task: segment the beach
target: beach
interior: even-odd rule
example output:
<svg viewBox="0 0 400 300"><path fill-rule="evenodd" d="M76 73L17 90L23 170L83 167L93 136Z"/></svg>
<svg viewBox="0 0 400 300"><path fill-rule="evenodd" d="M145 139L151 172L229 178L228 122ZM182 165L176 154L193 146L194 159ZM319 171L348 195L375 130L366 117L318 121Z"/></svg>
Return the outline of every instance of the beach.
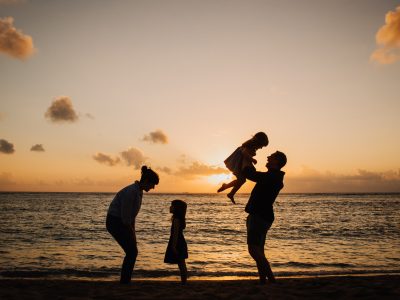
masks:
<svg viewBox="0 0 400 300"><path fill-rule="evenodd" d="M231 280L190 280L186 286L182 286L179 281L145 280L137 280L128 285L121 285L116 281L88 280L63 280L41 279L0 279L0 299L135 299L356 299L400 299L400 275L370 275L366 276L354 275L352 276L335 276L288 278L278 278L278 284L257 285L257 279Z"/></svg>

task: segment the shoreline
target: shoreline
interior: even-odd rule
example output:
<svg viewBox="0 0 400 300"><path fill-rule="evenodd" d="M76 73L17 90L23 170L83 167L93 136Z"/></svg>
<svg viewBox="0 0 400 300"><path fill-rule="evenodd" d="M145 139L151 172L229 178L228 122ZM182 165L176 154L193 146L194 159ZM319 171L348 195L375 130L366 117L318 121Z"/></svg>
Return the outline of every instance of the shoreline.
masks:
<svg viewBox="0 0 400 300"><path fill-rule="evenodd" d="M106 275L100 275L93 273L76 275L70 274L48 274L35 271L32 272L28 271L2 271L0 274L0 280L11 280L15 279L26 280L55 280L78 281L115 281L119 276L118 272ZM360 270L340 273L336 272L315 272L317 273L299 272L275 272L275 277L282 279L311 278L338 277L349 277L353 276L357 277L374 276L400 276L400 270L382 270L364 271ZM259 275L255 272L247 274L234 273L229 275L201 274L192 275L194 272L189 272L190 279L194 281L206 281L245 280L253 280ZM155 276L149 275L145 276L133 273L133 279L139 281L175 281L179 279L179 271L175 270L161 276Z"/></svg>
<svg viewBox="0 0 400 300"><path fill-rule="evenodd" d="M278 284L259 285L257 278L222 280L189 279L187 286L182 286L178 280L140 279L135 280L129 285L120 285L117 281L117 276L114 280L50 279L44 279L32 278L28 279L14 278L9 279L0 278L0 299L7 299L120 299L128 297L139 299L265 299L269 297L273 299L346 299L360 298L365 299L400 299L400 274L390 275L357 275L351 274L338 276L290 277L277 277Z"/></svg>
<svg viewBox="0 0 400 300"><path fill-rule="evenodd" d="M88 276L75 276L71 275L43 276L0 276L0 281L11 280L40 280L47 281L45 280L54 281L89 281L110 282L117 281L119 274L113 274L115 275L94 277ZM315 274L280 275L276 275L277 278L282 279L324 278L335 277L364 277L399 276L400 279L400 272L393 271L395 272L391 272L351 273ZM190 276L190 273L188 278L192 281L243 281L241 280L249 281L256 280L258 274L246 275L233 275L211 276L196 276L198 275ZM179 281L179 275L176 271L175 273L168 276L156 277L143 277L139 276L135 277L133 274L132 280L135 281Z"/></svg>

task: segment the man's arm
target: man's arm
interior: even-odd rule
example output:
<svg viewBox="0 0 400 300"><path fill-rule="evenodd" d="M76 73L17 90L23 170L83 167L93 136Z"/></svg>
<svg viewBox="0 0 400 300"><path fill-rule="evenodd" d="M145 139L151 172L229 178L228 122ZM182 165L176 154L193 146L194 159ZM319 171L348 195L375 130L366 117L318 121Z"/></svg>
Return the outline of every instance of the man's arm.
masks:
<svg viewBox="0 0 400 300"><path fill-rule="evenodd" d="M263 175L266 173L262 172L258 172L253 166L248 166L243 169L243 175L248 179L255 182L259 182L263 180L265 176Z"/></svg>

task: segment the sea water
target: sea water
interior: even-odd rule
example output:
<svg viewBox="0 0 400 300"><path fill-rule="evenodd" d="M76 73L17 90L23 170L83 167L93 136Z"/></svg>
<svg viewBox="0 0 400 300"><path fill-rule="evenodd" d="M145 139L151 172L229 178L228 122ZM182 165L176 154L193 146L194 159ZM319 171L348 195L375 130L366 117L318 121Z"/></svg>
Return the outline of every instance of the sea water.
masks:
<svg viewBox="0 0 400 300"><path fill-rule="evenodd" d="M280 194L275 203L275 221L267 236L265 251L276 276L329 275L387 273L400 273L400 194ZM18 277L85 278L117 280L123 256L123 251L105 229L105 220L108 207L114 195L106 193L0 193L0 277ZM170 201L180 198L188 203L187 224L184 234L188 244L189 254L187 265L191 277L210 279L237 277L249 277L257 275L255 264L247 252L245 220L247 216L243 209L250 195L241 193L236 196L237 205L233 205L224 194L167 194L145 193L141 209L136 221L137 238L139 252L134 273L135 278L175 279L179 274L177 267L163 262L164 256L170 233L171 217L169 211Z"/></svg>

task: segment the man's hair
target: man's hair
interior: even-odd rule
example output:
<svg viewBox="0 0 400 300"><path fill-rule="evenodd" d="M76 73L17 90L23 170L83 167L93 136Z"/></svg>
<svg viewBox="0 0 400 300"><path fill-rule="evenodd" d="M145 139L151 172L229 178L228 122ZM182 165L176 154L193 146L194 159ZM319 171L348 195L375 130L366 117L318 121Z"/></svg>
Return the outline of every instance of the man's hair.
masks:
<svg viewBox="0 0 400 300"><path fill-rule="evenodd" d="M277 151L276 151L274 155L275 155L279 162L279 167L281 168L285 166L287 162L287 158L285 154L283 152Z"/></svg>

